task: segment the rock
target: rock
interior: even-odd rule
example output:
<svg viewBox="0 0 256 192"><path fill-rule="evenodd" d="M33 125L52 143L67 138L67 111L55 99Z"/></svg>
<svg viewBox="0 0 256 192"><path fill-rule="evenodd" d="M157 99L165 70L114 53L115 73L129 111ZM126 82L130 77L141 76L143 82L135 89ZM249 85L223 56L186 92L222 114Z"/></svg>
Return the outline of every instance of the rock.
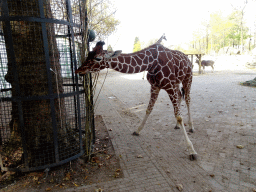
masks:
<svg viewBox="0 0 256 192"><path fill-rule="evenodd" d="M183 190L183 186L181 184L177 184L176 187L179 191L182 191Z"/></svg>
<svg viewBox="0 0 256 192"><path fill-rule="evenodd" d="M242 145L237 145L236 147L240 149L243 149L245 147Z"/></svg>

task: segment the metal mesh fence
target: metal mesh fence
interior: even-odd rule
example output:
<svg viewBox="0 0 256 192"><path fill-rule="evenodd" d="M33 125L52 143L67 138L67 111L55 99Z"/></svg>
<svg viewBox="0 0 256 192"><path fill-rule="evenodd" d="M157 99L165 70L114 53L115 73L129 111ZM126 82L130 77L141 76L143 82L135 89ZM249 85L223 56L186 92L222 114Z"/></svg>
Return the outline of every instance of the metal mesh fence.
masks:
<svg viewBox="0 0 256 192"><path fill-rule="evenodd" d="M34 0L30 1L20 0L3 0L0 4L0 94L1 101L0 106L0 143L1 151L0 162L2 170L18 169L24 171L30 171L58 165L69 161L81 155L86 151L90 151L94 130L92 110L88 110L91 95L88 95L90 91L84 89L90 89L90 76L85 76L83 82L79 81L74 71L81 62L84 56L81 53L86 49L86 13L85 1L81 0ZM85 135L87 143L82 142ZM85 151L84 144L87 148Z"/></svg>

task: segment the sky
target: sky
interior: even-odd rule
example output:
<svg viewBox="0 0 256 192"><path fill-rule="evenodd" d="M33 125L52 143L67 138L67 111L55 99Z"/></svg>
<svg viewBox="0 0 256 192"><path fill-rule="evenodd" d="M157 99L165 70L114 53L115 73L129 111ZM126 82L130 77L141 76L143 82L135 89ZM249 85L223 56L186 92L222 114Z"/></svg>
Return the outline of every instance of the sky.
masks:
<svg viewBox="0 0 256 192"><path fill-rule="evenodd" d="M131 0L127 1L121 0L111 0L117 11L116 11L115 17L120 21L120 25L117 26L117 30L109 37L105 40L106 44L105 49L110 44L114 50L122 50L124 54L132 52L134 42L136 35L141 40L139 41L147 43L152 39L158 39L165 33L167 40L164 45L168 46L189 43L192 39L192 32L197 29L203 20L208 20L211 12L221 10L224 15L232 12L232 8L231 3L235 6L244 1L242 0L177 0L159 0L155 1L143 0ZM246 7L246 18L255 18L255 13L256 1L250 2Z"/></svg>

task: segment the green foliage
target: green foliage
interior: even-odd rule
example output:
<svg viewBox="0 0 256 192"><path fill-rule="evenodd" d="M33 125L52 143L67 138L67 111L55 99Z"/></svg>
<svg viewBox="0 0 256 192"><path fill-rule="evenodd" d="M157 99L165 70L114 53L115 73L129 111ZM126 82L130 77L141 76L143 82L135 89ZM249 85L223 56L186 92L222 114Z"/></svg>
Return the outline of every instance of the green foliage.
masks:
<svg viewBox="0 0 256 192"><path fill-rule="evenodd" d="M243 41L251 36L248 34L249 30L249 28L243 25L242 21L243 17L243 16L241 11L234 11L228 18L233 25L232 26L230 29L228 36L228 38L233 40L233 44L235 45L239 45L241 41L241 38L243 38Z"/></svg>
<svg viewBox="0 0 256 192"><path fill-rule="evenodd" d="M99 39L103 39L108 36L112 34L116 29L116 28L120 23L120 21L114 17L115 12L117 12L112 8L114 7L111 3L111 1L107 0L101 1L103 0L89 0L87 5L88 11L88 21L90 28L96 32L96 38Z"/></svg>
<svg viewBox="0 0 256 192"><path fill-rule="evenodd" d="M113 52L113 49L111 45L108 45L107 51L112 52Z"/></svg>
<svg viewBox="0 0 256 192"><path fill-rule="evenodd" d="M249 32L249 28L245 25L244 16L244 9L239 10L235 10L228 16L224 17L221 12L215 12L210 15L209 21L203 23L198 30L194 32L193 36L194 40L191 43L193 48L203 53L208 53L212 51L218 52L221 49L225 47L231 47L238 46L243 47L243 45L246 41L246 39L250 38Z"/></svg>
<svg viewBox="0 0 256 192"><path fill-rule="evenodd" d="M133 52L136 52L141 50L142 48L141 47L141 43L139 39L139 37L135 37L134 45L133 50Z"/></svg>

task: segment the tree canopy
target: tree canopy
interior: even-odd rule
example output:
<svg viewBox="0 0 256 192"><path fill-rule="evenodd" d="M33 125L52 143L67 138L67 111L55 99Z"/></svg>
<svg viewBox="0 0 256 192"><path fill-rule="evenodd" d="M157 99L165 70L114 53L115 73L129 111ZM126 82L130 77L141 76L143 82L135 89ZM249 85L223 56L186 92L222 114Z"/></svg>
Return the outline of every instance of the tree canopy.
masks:
<svg viewBox="0 0 256 192"><path fill-rule="evenodd" d="M141 50L142 48L141 47L141 43L139 39L139 37L135 37L134 45L133 48L133 52L136 52Z"/></svg>
<svg viewBox="0 0 256 192"><path fill-rule="evenodd" d="M224 50L224 48L231 47L238 49L242 52L246 49L252 49L253 47L244 46L252 36L251 35L249 29L246 25L244 16L246 4L244 6L239 8L234 8L232 13L224 17L221 12L215 12L211 14L209 20L202 23L198 30L194 32L193 36L193 40L191 43L191 47L202 53L219 52L221 49Z"/></svg>
<svg viewBox="0 0 256 192"><path fill-rule="evenodd" d="M108 45L107 50L107 51L112 52L113 52L113 49L111 45Z"/></svg>
<svg viewBox="0 0 256 192"><path fill-rule="evenodd" d="M99 39L103 39L108 36L112 34L116 29L120 22L119 20L115 18L115 14L116 10L112 8L114 7L112 3L108 0L103 0L105 1L99 0L88 0L88 6L87 4L88 10L88 20L89 28L95 31L96 33L96 38Z"/></svg>

